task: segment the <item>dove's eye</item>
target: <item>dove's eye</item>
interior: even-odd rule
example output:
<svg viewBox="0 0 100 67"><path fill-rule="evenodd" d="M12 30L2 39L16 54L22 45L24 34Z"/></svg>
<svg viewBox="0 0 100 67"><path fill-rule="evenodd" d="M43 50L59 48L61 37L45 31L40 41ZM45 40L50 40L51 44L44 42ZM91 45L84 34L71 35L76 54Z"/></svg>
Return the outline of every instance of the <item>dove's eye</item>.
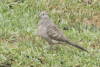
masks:
<svg viewBox="0 0 100 67"><path fill-rule="evenodd" d="M43 15L44 15L44 14L43 13Z"/></svg>

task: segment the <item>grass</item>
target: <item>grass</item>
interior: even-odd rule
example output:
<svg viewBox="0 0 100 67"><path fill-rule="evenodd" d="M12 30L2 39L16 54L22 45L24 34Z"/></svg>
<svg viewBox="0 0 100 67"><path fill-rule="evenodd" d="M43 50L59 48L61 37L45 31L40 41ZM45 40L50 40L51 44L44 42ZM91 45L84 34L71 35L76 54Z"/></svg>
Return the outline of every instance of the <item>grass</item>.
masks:
<svg viewBox="0 0 100 67"><path fill-rule="evenodd" d="M91 4L85 4L83 0L70 0L72 1L66 0L62 0L58 1L52 0L47 0L49 1L43 0L40 1L36 0L0 0L0 67L45 67L100 67L100 45L100 27L99 23L100 13L100 1L98 0L91 0ZM55 22L55 23L68 38L74 42L81 45L90 52L88 53L69 45L63 44L57 45L59 44L54 45L52 50L49 50L50 45L44 40L39 37L37 31L38 23L40 19L37 18L37 17L42 10L43 12L43 10L47 11L49 14L51 20Z"/></svg>

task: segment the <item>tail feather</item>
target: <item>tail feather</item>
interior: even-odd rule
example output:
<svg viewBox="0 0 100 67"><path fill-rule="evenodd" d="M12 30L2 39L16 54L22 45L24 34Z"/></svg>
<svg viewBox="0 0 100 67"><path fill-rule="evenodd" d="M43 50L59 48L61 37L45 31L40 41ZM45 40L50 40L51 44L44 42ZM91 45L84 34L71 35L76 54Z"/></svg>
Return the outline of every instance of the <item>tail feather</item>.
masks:
<svg viewBox="0 0 100 67"><path fill-rule="evenodd" d="M71 45L84 51L89 52L82 47L77 44L76 44L72 42L68 39L66 39L66 43Z"/></svg>

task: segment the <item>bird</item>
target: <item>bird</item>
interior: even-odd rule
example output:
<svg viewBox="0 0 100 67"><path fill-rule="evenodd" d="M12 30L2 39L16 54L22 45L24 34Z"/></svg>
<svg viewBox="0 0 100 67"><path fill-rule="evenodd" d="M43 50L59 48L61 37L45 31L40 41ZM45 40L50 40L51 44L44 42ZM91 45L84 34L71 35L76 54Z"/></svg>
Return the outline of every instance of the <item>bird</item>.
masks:
<svg viewBox="0 0 100 67"><path fill-rule="evenodd" d="M50 45L51 45L49 49L51 50L51 48L52 48L54 44L61 44L66 43L64 44L69 44L84 51L87 52L89 52L87 50L75 43L74 43L65 36L61 31L62 30L59 30L58 26L52 21L51 21L47 12L45 11L44 11L40 12L41 13L37 16L40 18L41 18L41 19L38 24L38 33L40 37L46 40L49 44Z"/></svg>

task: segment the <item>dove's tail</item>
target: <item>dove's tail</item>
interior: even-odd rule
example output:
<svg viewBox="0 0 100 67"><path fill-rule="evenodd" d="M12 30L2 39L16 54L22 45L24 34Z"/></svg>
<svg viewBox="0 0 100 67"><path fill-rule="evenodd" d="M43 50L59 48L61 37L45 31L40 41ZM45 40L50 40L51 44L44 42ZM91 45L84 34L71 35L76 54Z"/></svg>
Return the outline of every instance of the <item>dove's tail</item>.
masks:
<svg viewBox="0 0 100 67"><path fill-rule="evenodd" d="M66 39L66 43L71 45L75 47L85 51L88 52L87 50L86 50L82 47L72 42L68 39Z"/></svg>

